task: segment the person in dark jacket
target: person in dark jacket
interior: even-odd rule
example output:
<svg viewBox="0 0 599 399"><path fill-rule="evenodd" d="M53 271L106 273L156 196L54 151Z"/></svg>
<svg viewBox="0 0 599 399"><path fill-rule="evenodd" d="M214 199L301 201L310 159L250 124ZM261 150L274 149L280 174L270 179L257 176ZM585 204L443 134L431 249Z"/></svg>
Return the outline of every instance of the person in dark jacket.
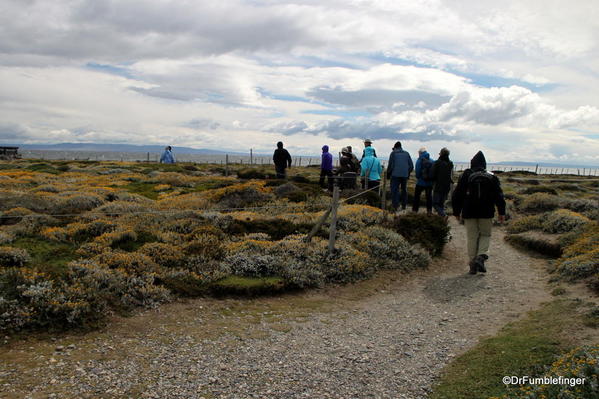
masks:
<svg viewBox="0 0 599 399"><path fill-rule="evenodd" d="M288 151L283 148L283 142L277 142L277 148L274 152L273 157L273 161L275 165L276 177L280 179L286 178L286 169L291 167L292 161L291 157Z"/></svg>
<svg viewBox="0 0 599 399"><path fill-rule="evenodd" d="M420 204L420 199L422 191L425 191L427 214L432 215L432 190L433 186L431 174L433 161L430 160L430 156L424 147L419 150L419 157L416 163L415 172L417 180L415 188L412 211L416 213L418 212Z"/></svg>
<svg viewBox="0 0 599 399"><path fill-rule="evenodd" d="M397 211L401 202L402 210L405 210L407 205L407 181L414 168L412 160L408 152L403 150L401 142L397 141L394 146L389 158L389 161L387 169L387 177L390 181L390 186L392 198L392 205L395 211Z"/></svg>
<svg viewBox="0 0 599 399"><path fill-rule="evenodd" d="M360 171L360 160L358 160L356 155L353 153L352 146L348 146L346 147L351 157L353 165L354 163L354 168L356 169L356 173L359 173Z"/></svg>
<svg viewBox="0 0 599 399"><path fill-rule="evenodd" d="M359 167L354 161L355 156L351 153L348 147L344 147L341 151L341 156L339 161L340 165L338 172L339 176L341 179L340 189L348 188L353 189L356 185L357 172L359 171Z"/></svg>
<svg viewBox="0 0 599 399"><path fill-rule="evenodd" d="M444 206L451 188L453 168L453 164L449 159L450 151L446 148L442 148L439 153L439 157L432 166L432 171L431 171L433 182L433 207L440 216L446 217Z"/></svg>
<svg viewBox="0 0 599 399"><path fill-rule="evenodd" d="M480 150L471 161L471 167L465 170L460 178L452 196L453 215L459 220L463 220L466 227L470 274L475 274L479 272L486 272L485 262L488 258L488 251L491 237L492 221L497 206L499 223L503 223L505 219L506 204L499 180L494 174L486 171L486 159Z"/></svg>
<svg viewBox="0 0 599 399"><path fill-rule="evenodd" d="M320 186L325 189L327 188L332 189L333 161L333 157L329 150L329 146L325 144L322 148L321 165L320 182ZM328 185L325 185L325 177L329 178L328 179Z"/></svg>

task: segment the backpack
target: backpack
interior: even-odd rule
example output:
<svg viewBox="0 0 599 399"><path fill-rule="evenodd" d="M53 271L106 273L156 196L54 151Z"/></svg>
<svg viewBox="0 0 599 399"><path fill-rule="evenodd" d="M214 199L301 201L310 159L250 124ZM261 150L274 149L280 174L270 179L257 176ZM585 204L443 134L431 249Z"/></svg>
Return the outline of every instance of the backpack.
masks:
<svg viewBox="0 0 599 399"><path fill-rule="evenodd" d="M433 179L432 172L432 168L433 162L429 159L425 158L422 160L421 167L421 176L424 181L432 181Z"/></svg>
<svg viewBox="0 0 599 399"><path fill-rule="evenodd" d="M491 201L493 190L493 181L494 175L484 170L476 171L470 174L467 185L466 196L472 201L480 203Z"/></svg>

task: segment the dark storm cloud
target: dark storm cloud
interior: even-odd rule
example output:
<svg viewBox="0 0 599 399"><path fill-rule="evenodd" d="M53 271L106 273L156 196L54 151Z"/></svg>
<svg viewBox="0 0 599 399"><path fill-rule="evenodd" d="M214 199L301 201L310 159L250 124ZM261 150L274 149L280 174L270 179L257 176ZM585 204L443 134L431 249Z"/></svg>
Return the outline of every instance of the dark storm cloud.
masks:
<svg viewBox="0 0 599 399"><path fill-rule="evenodd" d="M316 126L310 127L303 121L298 121L281 124L269 129L269 131L287 135L305 134L322 135L335 139L343 139L347 138L358 139L368 138L375 139L404 140L411 140L428 141L437 140L456 141L465 139L460 135L450 133L440 126L431 125L420 131L410 131L404 130L399 126L390 125L386 126L374 121L362 122L357 122L341 120L333 120Z"/></svg>
<svg viewBox="0 0 599 399"><path fill-rule="evenodd" d="M321 101L354 107L363 106L381 106L388 108L397 103L403 103L408 107L413 107L422 102L426 104L426 108L435 108L448 101L452 97L416 90L396 90L368 89L353 91L348 91L336 88L331 88L322 87L315 88L308 92L307 95Z"/></svg>
<svg viewBox="0 0 599 399"><path fill-rule="evenodd" d="M252 52L261 50L276 51L287 51L299 45L312 45L323 42L311 34L307 26L303 26L291 7L285 6L275 6L263 7L235 1L209 2L162 1L153 3L139 0L123 1L97 0L69 1L39 1L5 0L0 17L0 53L25 55L33 54L72 59L95 59L112 62L164 57L186 57L195 55L220 54L236 50Z"/></svg>

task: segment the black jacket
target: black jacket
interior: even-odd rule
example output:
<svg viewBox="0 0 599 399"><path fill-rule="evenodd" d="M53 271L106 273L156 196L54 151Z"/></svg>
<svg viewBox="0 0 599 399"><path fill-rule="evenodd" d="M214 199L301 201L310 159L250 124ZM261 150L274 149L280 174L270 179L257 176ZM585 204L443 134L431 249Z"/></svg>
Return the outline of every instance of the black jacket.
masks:
<svg viewBox="0 0 599 399"><path fill-rule="evenodd" d="M273 160L276 167L282 168L291 167L292 160L290 155L288 151L286 149L282 148L278 148L274 151Z"/></svg>
<svg viewBox="0 0 599 399"><path fill-rule="evenodd" d="M441 192L448 193L451 187L452 179L453 164L446 155L445 157L441 157L433 164L431 172L434 183L434 187L433 191L437 192Z"/></svg>
<svg viewBox="0 0 599 399"><path fill-rule="evenodd" d="M495 207L497 207L499 215L505 215L506 205L498 177L485 171L486 167L486 161L483 154L480 150L471 161L471 168L464 171L458 182L452 196L453 216L461 216L465 219L480 218L494 218ZM470 177L477 172L483 172L487 179L483 184L478 184L474 189Z"/></svg>

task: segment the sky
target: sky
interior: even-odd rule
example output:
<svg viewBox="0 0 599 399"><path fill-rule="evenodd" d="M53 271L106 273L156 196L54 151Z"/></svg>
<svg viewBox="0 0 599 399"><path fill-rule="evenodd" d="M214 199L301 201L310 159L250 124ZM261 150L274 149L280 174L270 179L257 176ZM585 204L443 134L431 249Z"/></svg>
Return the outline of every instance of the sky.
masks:
<svg viewBox="0 0 599 399"><path fill-rule="evenodd" d="M0 0L0 143L47 143L82 142L173 145L243 152L270 153L281 140L292 154L317 155L326 143L336 152L348 144L360 149L364 138L372 139L378 154L387 154L398 139L411 154L425 146L434 157L443 146L450 149L453 160L469 160L479 149L485 152L488 162L517 161L544 161L599 165L599 2L592 0L452 0L81 0Z"/></svg>

